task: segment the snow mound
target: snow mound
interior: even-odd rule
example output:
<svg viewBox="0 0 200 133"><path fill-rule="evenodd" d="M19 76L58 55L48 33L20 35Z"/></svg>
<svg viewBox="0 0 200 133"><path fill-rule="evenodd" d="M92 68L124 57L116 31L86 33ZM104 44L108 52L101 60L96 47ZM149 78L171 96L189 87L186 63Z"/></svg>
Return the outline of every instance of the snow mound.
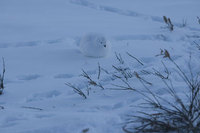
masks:
<svg viewBox="0 0 200 133"><path fill-rule="evenodd" d="M97 57L103 57L107 56L110 50L110 44L108 40L101 34L95 33L92 33L88 34L82 37L80 41L80 51L86 56L99 58Z"/></svg>

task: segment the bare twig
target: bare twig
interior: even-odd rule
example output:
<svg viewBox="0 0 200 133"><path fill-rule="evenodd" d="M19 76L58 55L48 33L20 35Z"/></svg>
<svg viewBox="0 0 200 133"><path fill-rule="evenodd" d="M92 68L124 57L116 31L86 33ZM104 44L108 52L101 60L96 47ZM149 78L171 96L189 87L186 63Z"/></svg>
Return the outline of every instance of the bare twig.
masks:
<svg viewBox="0 0 200 133"><path fill-rule="evenodd" d="M181 27L186 27L187 25L187 21L188 20L184 19L182 21Z"/></svg>
<svg viewBox="0 0 200 133"><path fill-rule="evenodd" d="M102 71L109 75L111 73L109 72L105 69L101 67L101 71Z"/></svg>
<svg viewBox="0 0 200 133"><path fill-rule="evenodd" d="M3 68L2 75L0 75L0 96L2 94L5 87L4 86L4 82L5 68L5 63L4 58L2 58L3 62Z"/></svg>
<svg viewBox="0 0 200 133"><path fill-rule="evenodd" d="M82 76L88 80L89 85L100 87L101 89L105 89L104 88L100 83L98 83L91 78L84 70L81 71L84 72L80 75Z"/></svg>
<svg viewBox="0 0 200 133"><path fill-rule="evenodd" d="M121 78L117 78L120 79L126 86L119 85L113 84L112 85L116 87L118 88L111 88L109 89L118 90L130 90L134 91L137 89L135 89L126 81Z"/></svg>
<svg viewBox="0 0 200 133"><path fill-rule="evenodd" d="M86 95L83 93L84 92L80 90L80 89L69 83L66 83L66 85L72 88L73 88L74 91L85 99L87 99Z"/></svg>
<svg viewBox="0 0 200 133"><path fill-rule="evenodd" d="M171 19L166 17L167 16L163 16L163 18L164 22L168 25L167 26L171 32L172 31L174 30L174 26L171 21Z"/></svg>
<svg viewBox="0 0 200 133"><path fill-rule="evenodd" d="M92 80L90 76L83 70L81 71L84 72L80 75L82 76L89 80L88 83L91 85L96 86L98 84L96 82Z"/></svg>
<svg viewBox="0 0 200 133"><path fill-rule="evenodd" d="M170 54L169 54L168 50L164 49L165 50L161 49L160 50L160 54L155 55L158 56L163 56L163 58L171 58Z"/></svg>
<svg viewBox="0 0 200 133"><path fill-rule="evenodd" d="M138 123L139 125L130 129L125 126L125 131L136 132L172 132L184 132L199 133L200 129L200 83L199 74L195 77L191 70L189 70L191 78L189 78L176 62L168 56L167 56L169 60L173 63L179 75L187 85L190 95L186 97L188 98L186 104L184 99L177 94L169 77L170 73L164 63L163 64L165 68L165 73L167 73L167 78L160 72L154 69L155 73L150 73L161 79L166 87L165 89L170 96L169 99L166 99L149 89L144 83L139 74L136 74L136 76L142 84L147 91L148 92L138 92L145 97L146 104L143 106L146 110L148 104L150 112L146 111L139 112L140 116L136 115L131 116L131 117L127 123L128 125ZM189 64L189 69L193 69L192 68Z"/></svg>
<svg viewBox="0 0 200 133"><path fill-rule="evenodd" d="M169 58L170 59L171 58L169 53L165 48L164 53L164 57L162 58Z"/></svg>
<svg viewBox="0 0 200 133"><path fill-rule="evenodd" d="M139 64L144 65L141 61L132 55L130 53L126 52L129 56L136 60Z"/></svg>
<svg viewBox="0 0 200 133"><path fill-rule="evenodd" d="M140 76L139 75L137 72L134 72L136 78L140 80L141 81L142 81L147 84L150 85L151 85L153 84L149 82Z"/></svg>
<svg viewBox="0 0 200 133"><path fill-rule="evenodd" d="M119 67L113 65L112 67L118 72L127 80L132 77L133 77L133 75L129 68L123 68L119 66ZM113 74L114 75L117 77L119 77L117 75Z"/></svg>
<svg viewBox="0 0 200 133"><path fill-rule="evenodd" d="M163 65L165 69L164 73L165 71L166 75L165 77L164 74L163 74L154 68L153 67L154 73L152 73L152 74L157 76L161 78L162 79L168 79L170 74L170 73L168 69L164 63L162 62Z"/></svg>
<svg viewBox="0 0 200 133"><path fill-rule="evenodd" d="M98 65L98 79L100 79L101 69L99 62Z"/></svg>
<svg viewBox="0 0 200 133"><path fill-rule="evenodd" d="M197 16L198 23L200 24L200 18Z"/></svg>
<svg viewBox="0 0 200 133"><path fill-rule="evenodd" d="M115 51L115 55L120 64L124 64L124 61L122 57L121 58L121 54L119 54L116 52Z"/></svg>
<svg viewBox="0 0 200 133"><path fill-rule="evenodd" d="M199 50L200 50L200 44L198 44L198 43L194 41L194 43Z"/></svg>
<svg viewBox="0 0 200 133"><path fill-rule="evenodd" d="M155 56L160 56L164 55L164 53L163 49L160 49L160 53Z"/></svg>
<svg viewBox="0 0 200 133"><path fill-rule="evenodd" d="M22 106L22 108L30 109L42 111L43 109L35 107L26 106Z"/></svg>

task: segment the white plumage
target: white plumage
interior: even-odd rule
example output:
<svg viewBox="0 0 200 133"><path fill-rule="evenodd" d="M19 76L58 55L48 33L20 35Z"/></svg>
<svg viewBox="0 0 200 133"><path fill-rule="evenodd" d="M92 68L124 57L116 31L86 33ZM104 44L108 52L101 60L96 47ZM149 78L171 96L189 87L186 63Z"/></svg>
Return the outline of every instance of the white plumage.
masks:
<svg viewBox="0 0 200 133"><path fill-rule="evenodd" d="M110 50L110 44L103 35L95 33L91 33L89 34L88 34L82 37L80 41L80 50L85 56L94 57L103 57L107 56Z"/></svg>

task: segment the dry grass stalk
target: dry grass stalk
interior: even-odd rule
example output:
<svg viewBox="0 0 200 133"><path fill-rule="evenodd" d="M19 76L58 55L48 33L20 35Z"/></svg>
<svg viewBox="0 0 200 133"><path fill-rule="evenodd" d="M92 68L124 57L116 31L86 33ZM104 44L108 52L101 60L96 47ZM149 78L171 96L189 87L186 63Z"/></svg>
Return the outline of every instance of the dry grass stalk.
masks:
<svg viewBox="0 0 200 133"><path fill-rule="evenodd" d="M156 55L157 56L163 56L163 58L167 58L171 59L170 55L168 51L169 50L163 49L165 50L161 49L160 50L160 54Z"/></svg>
<svg viewBox="0 0 200 133"><path fill-rule="evenodd" d="M124 64L124 62L123 57L122 59L120 52L119 54L116 52L115 51L115 55L120 64Z"/></svg>
<svg viewBox="0 0 200 133"><path fill-rule="evenodd" d="M138 74L136 76L142 84L147 91L145 92L138 92L144 96L146 103L141 106L144 110L149 109L149 112L145 111L139 111L140 115L133 115L129 117L127 124L123 128L124 131L128 133L142 132L146 133L155 132L163 133L164 132L179 132L196 133L200 133L200 78L200 74L194 75L191 70L192 68L189 62L189 67L190 77L186 75L186 74L175 61L171 59L168 52L167 56L164 53L163 56L165 56L172 62L177 70L178 75L182 78L186 85L189 94L185 94L186 97L179 96L176 92L176 88L174 88L170 78L169 77L170 73L164 64L165 70L167 74L167 78L166 79L160 71L155 71L153 75L161 79L165 86L164 90L168 93L171 98L167 99L163 98L163 97L156 93L151 91L144 83L141 78ZM186 100L182 98L187 98Z"/></svg>
<svg viewBox="0 0 200 133"><path fill-rule="evenodd" d="M194 43L199 50L200 50L200 44L198 44L198 43L194 41Z"/></svg>
<svg viewBox="0 0 200 133"><path fill-rule="evenodd" d="M74 91L85 99L87 99L87 97L82 90L77 87L76 87L73 85L69 83L66 83L66 85L72 88L73 88Z"/></svg>
<svg viewBox="0 0 200 133"><path fill-rule="evenodd" d="M114 66L114 65L112 66L120 75L116 75L114 72L113 76L117 77L117 78L122 78L122 77L125 78L127 81L128 79L133 77L133 73L130 71L130 68L126 67L124 68L120 66L117 67L117 66ZM120 75L122 75L120 76ZM121 77L121 76L123 76Z"/></svg>
<svg viewBox="0 0 200 133"><path fill-rule="evenodd" d="M96 78L100 79L101 69L99 62L98 64L98 77Z"/></svg>
<svg viewBox="0 0 200 133"><path fill-rule="evenodd" d="M88 84L92 86L96 86L101 88L104 89L104 87L99 83L98 83L91 78L84 70L81 71L84 72L80 75L82 76L88 80Z"/></svg>
<svg viewBox="0 0 200 133"><path fill-rule="evenodd" d="M187 21L188 20L184 19L183 18L181 27L186 27L187 25Z"/></svg>
<svg viewBox="0 0 200 133"><path fill-rule="evenodd" d="M127 55L128 55L137 61L137 62L143 66L144 64L138 59L131 54L127 52L126 51Z"/></svg>
<svg viewBox="0 0 200 133"><path fill-rule="evenodd" d="M200 18L197 16L198 23L200 24Z"/></svg>
<svg viewBox="0 0 200 133"><path fill-rule="evenodd" d="M42 111L43 109L36 107L24 106L21 107L23 108L30 109Z"/></svg>
<svg viewBox="0 0 200 133"><path fill-rule="evenodd" d="M3 91L5 87L4 85L4 81L5 69L5 63L4 58L2 58L3 60L3 67L2 76L0 73L0 95L3 94Z"/></svg>
<svg viewBox="0 0 200 133"><path fill-rule="evenodd" d="M172 31L174 30L174 26L171 21L171 19L166 17L167 16L163 16L163 18L164 22L168 25L167 26L171 32Z"/></svg>

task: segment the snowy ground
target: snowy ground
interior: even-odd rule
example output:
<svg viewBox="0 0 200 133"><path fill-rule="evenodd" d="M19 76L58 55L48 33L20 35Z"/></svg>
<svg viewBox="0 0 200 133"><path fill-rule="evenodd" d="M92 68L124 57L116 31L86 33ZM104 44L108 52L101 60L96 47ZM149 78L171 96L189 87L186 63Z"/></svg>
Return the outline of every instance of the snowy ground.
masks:
<svg viewBox="0 0 200 133"><path fill-rule="evenodd" d="M109 71L113 71L112 65L118 64L115 56L115 52L120 53L125 59L128 65L132 65L135 71L153 68L162 69L161 57L154 57L160 52L160 48L169 50L174 60L185 69L187 68L185 63L188 59L189 53L192 52L194 59L194 71L197 72L198 68L199 51L192 45L192 41L200 41L200 25L197 20L200 10L200 0L167 0L163 1L157 0L62 0L0 0L0 56L5 58L6 65L5 86L4 94L0 96L0 105L5 108L0 110L1 114L0 121L0 132L8 133L81 133L84 129L88 129L87 133L119 133L123 132L121 128L124 124L124 117L136 109L134 106L139 104L141 99L134 91L111 90L112 84L117 84L119 81L112 81L106 73L102 73L100 80L105 89L103 90L97 87L91 88L90 94L87 99L84 99L73 91L73 89L65 85L65 83L71 83L81 88L85 91L86 87L86 81L80 76L82 68L90 75L95 78L98 76L98 62L105 69ZM79 37L88 32L97 32L105 34L112 44L112 49L108 57L104 58L91 58L83 56L80 52L76 42ZM173 33L164 27L167 25L162 20L163 15L170 17L175 27ZM136 61L126 55L127 51L139 59L146 65L142 68ZM178 87L181 87L183 81L175 78ZM135 82L135 87L139 89L142 87L139 83ZM182 28L183 20L186 20L187 26ZM43 110L28 108L33 107L42 109ZM162 92L161 95L166 96Z"/></svg>

